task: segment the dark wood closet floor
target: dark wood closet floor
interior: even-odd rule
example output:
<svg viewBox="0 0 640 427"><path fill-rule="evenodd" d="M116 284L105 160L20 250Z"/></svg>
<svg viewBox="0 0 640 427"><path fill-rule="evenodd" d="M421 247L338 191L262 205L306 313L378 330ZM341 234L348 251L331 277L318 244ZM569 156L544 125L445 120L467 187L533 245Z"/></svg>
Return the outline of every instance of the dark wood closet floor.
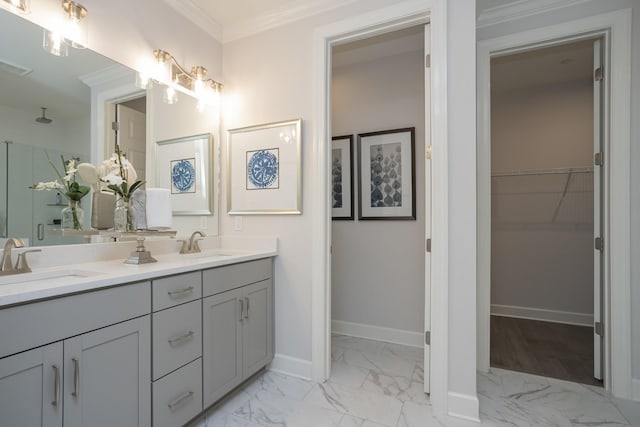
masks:
<svg viewBox="0 0 640 427"><path fill-rule="evenodd" d="M593 378L593 330L589 327L497 316L491 316L491 326L490 363L492 367L500 368L567 380L584 384L602 386L602 382Z"/></svg>

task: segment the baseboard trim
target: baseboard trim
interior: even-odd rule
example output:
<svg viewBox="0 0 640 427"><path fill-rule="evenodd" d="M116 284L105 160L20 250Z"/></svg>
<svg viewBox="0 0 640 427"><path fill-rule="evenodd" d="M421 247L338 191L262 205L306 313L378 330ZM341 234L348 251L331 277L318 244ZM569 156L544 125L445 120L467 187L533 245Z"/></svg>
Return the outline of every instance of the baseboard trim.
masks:
<svg viewBox="0 0 640 427"><path fill-rule="evenodd" d="M636 401L640 401L640 379L632 378L632 400Z"/></svg>
<svg viewBox="0 0 640 427"><path fill-rule="evenodd" d="M476 395L469 395L452 392L448 392L448 415L450 416L480 423L479 414L479 401Z"/></svg>
<svg viewBox="0 0 640 427"><path fill-rule="evenodd" d="M593 326L593 315L591 314L542 309L526 307L492 304L491 307L491 315L495 315L500 316L552 322L583 326Z"/></svg>
<svg viewBox="0 0 640 427"><path fill-rule="evenodd" d="M332 333L345 335L404 345L420 348L423 347L423 333L369 325L356 323L336 320L332 320Z"/></svg>
<svg viewBox="0 0 640 427"><path fill-rule="evenodd" d="M312 362L308 360L293 357L281 354L275 354L274 358L271 363L268 369L273 371L308 380L312 380Z"/></svg>

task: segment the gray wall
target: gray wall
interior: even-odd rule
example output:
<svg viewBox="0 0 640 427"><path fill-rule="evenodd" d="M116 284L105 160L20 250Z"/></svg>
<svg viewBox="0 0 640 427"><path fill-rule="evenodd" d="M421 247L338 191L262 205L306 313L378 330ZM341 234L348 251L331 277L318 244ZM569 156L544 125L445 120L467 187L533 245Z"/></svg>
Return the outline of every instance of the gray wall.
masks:
<svg viewBox="0 0 640 427"><path fill-rule="evenodd" d="M520 175L498 176L492 178L492 223L491 304L498 305L583 314L581 322L590 324L593 311L593 173L578 173L571 175ZM492 92L491 104L492 158L492 172L503 172L591 167L593 146L593 91L591 81L547 85ZM542 319L553 320L559 317L545 317L550 313L538 312ZM568 177L570 181L564 199L563 194ZM563 321L576 322L572 317Z"/></svg>
<svg viewBox="0 0 640 427"><path fill-rule="evenodd" d="M631 192L630 196L631 210L631 292L632 307L631 311L632 339L632 370L634 379L640 379L640 263L634 261L640 259L640 198L640 170L637 166L640 162L640 121L636 119L640 116L640 6L637 0L609 0L607 1L594 1L536 16L480 29L477 32L477 40L483 40L523 31L543 26L557 24L593 15L626 8L632 8L631 91L631 163Z"/></svg>
<svg viewBox="0 0 640 427"><path fill-rule="evenodd" d="M332 320L337 320L416 332L422 331L424 323L424 155L424 91L424 78L422 52L413 52L333 69L332 80L332 134L336 136L354 134L354 159L357 158L357 134L361 133L416 126L416 144L414 156L416 163L416 221L357 221L357 169L354 162L354 221L332 221Z"/></svg>

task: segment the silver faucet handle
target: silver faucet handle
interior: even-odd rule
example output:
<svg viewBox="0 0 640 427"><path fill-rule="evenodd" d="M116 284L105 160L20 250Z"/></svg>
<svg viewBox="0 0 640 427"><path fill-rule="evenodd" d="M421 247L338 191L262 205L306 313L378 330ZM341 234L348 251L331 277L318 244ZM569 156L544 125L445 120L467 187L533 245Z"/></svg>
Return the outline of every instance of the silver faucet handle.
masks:
<svg viewBox="0 0 640 427"><path fill-rule="evenodd" d="M36 252L41 252L41 249L30 249L32 250L27 250L20 253L17 258L16 267L15 267L17 271L23 273L30 272L32 271L27 262L27 256L25 256L29 253Z"/></svg>

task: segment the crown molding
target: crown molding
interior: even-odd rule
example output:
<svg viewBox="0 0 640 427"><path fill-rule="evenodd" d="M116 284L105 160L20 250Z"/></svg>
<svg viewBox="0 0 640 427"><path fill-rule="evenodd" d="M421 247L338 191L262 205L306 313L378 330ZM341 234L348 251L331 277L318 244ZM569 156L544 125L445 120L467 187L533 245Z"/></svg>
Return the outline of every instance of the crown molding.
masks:
<svg viewBox="0 0 640 427"><path fill-rule="evenodd" d="M317 0L293 6L289 4L285 7L275 9L269 13L226 26L223 32L223 43L229 42L284 25L302 19L354 3L360 0Z"/></svg>
<svg viewBox="0 0 640 427"><path fill-rule="evenodd" d="M516 0L514 2L486 9L480 13L477 19L477 28L482 28L509 21L556 10L583 3L591 0L538 0L534 1L528 0Z"/></svg>
<svg viewBox="0 0 640 427"><path fill-rule="evenodd" d="M207 14L203 9L198 6L191 0L164 0L164 2L208 34L221 43L223 39L223 32L221 24L216 21Z"/></svg>

